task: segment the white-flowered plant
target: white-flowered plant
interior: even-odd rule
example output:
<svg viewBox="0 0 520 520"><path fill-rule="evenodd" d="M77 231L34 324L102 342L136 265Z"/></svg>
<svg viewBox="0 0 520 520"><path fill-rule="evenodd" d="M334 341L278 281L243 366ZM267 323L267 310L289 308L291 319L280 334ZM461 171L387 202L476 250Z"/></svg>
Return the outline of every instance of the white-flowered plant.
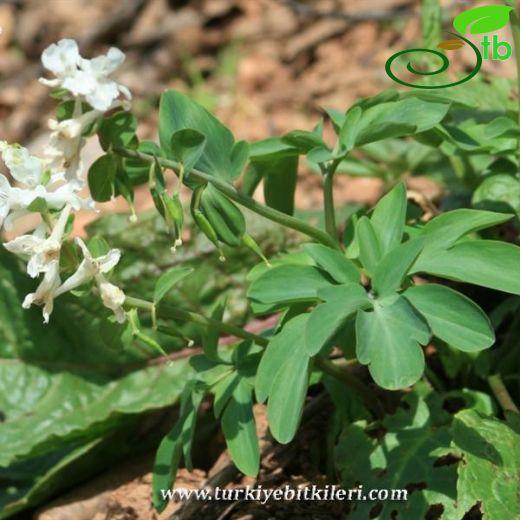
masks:
<svg viewBox="0 0 520 520"><path fill-rule="evenodd" d="M73 109L70 118L49 121L50 134L43 151L43 157L37 157L20 145L0 142L0 154L12 180L0 173L0 227L15 234L15 223L19 218L32 214L40 214L41 220L33 232L19 235L4 243L5 249L27 260L27 274L33 278L43 277L35 291L26 296L22 304L25 309L35 305L42 305L44 321L49 322L56 297L91 282L95 284L104 305L113 311L118 322L125 321L124 303L125 296L122 290L108 281L106 274L113 269L120 259L120 250L113 249L103 256L93 257L85 243L77 237L75 243L84 256L76 271L62 282L61 253L68 234L68 228L73 212L81 210L96 211L92 198L84 195L85 183L81 158L81 151L85 143L85 132L103 118L107 111L128 107L128 101L131 97L129 90L108 77L124 62L124 53L112 47L107 54L91 59L81 58L76 41L64 39L46 49L41 56L44 67L55 75L54 79L40 79L46 85L61 89L60 97L63 101L72 102ZM118 100L121 93L127 101Z"/></svg>

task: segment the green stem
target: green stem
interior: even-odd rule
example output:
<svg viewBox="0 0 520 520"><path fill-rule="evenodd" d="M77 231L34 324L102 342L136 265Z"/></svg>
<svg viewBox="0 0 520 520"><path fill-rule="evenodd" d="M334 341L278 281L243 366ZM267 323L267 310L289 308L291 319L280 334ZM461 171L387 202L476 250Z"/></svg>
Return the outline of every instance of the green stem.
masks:
<svg viewBox="0 0 520 520"><path fill-rule="evenodd" d="M240 192L232 185L213 176L198 170L194 169L189 174L194 179L206 183L210 183L232 200L246 208L268 219L300 232L324 244L334 248L339 247L336 241L326 233L312 226L301 220L259 203L250 197ZM134 159L139 159L143 161L150 162L154 161L154 157L150 155L137 151L120 148L114 148L114 152L121 156ZM180 167L179 163L172 160L161 158L157 158L158 162L164 167L172 170L178 174Z"/></svg>
<svg viewBox="0 0 520 520"><path fill-rule="evenodd" d="M162 305L157 309L153 303L145 300L127 296L125 299L125 305L133 308L145 310L149 312L157 312L157 316L165 318L181 319L201 325L205 327L212 328L233 336L253 341L258 345L265 348L269 342L268 338L254 334L233 325L222 322L193 312L187 311L171 306ZM347 370L343 369L324 357L315 357L315 365L324 372L344 383L348 387L356 391L363 399L368 408L374 412L377 417L383 416L383 410L376 396L371 389L360 381Z"/></svg>
<svg viewBox="0 0 520 520"><path fill-rule="evenodd" d="M333 184L334 170L329 170L324 175L324 182L323 186L324 200L325 227L327 232L334 240L337 244L337 228L335 214L333 192Z"/></svg>
<svg viewBox="0 0 520 520"><path fill-rule="evenodd" d="M519 409L514 402L511 397L499 374L495 374L488 377L488 383L495 397L505 412L506 411L512 411L518 413Z"/></svg>
<svg viewBox="0 0 520 520"><path fill-rule="evenodd" d="M508 4L513 8L513 12L511 14L511 24L514 42L517 73L517 101L518 105L517 108L518 112L517 116L519 125L520 125L520 17L517 9L515 5L515 0L508 0ZM518 137L517 154L519 172L520 174L520 137Z"/></svg>

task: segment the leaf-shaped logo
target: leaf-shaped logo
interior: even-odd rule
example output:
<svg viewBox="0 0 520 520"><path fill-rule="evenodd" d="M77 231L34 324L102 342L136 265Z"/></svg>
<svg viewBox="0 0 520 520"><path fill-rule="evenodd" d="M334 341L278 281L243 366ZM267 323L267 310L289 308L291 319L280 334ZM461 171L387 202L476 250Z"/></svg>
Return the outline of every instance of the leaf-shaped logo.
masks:
<svg viewBox="0 0 520 520"><path fill-rule="evenodd" d="M459 33L464 34L469 30L469 34L479 34L497 31L509 23L509 14L513 9L512 7L503 5L491 5L478 7L462 12L455 18L453 23L454 27Z"/></svg>

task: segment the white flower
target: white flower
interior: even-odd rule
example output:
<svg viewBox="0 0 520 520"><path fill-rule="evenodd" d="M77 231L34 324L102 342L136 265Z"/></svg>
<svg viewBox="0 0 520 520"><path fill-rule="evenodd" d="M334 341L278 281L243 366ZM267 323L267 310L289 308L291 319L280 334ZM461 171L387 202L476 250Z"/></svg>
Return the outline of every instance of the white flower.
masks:
<svg viewBox="0 0 520 520"><path fill-rule="evenodd" d="M23 147L15 145L9 145L5 142L0 142L0 149L3 160L15 180L24 184L30 187L35 187L41 184L44 176L44 170L42 161L38 158L31 155L27 149Z"/></svg>
<svg viewBox="0 0 520 520"><path fill-rule="evenodd" d="M64 176L66 180L81 179L83 171L80 155L81 150L85 143L85 139L81 136L84 130L102 116L102 112L96 110L92 110L76 117L59 122L51 119L48 124L51 130L48 143L44 149L44 154L47 160L47 164L52 171L64 172Z"/></svg>
<svg viewBox="0 0 520 520"><path fill-rule="evenodd" d="M66 205L59 217L51 233L48 238L42 237L39 232L42 228L38 228L37 233L30 235L22 235L4 244L4 247L9 251L18 255L26 255L30 257L27 265L27 272L31 277L35 278L41 273L46 273L50 270L54 269L54 263L59 261L60 255L65 229L71 210L70 206Z"/></svg>
<svg viewBox="0 0 520 520"><path fill-rule="evenodd" d="M113 269L119 261L121 255L119 250L115 249L110 250L107 254L94 258L83 241L79 238L74 239L81 249L84 257L77 269L56 291L56 296L74 289L92 280L97 284L104 305L114 312L117 320L122 323L125 319L125 314L123 308L123 304L125 300L125 296L122 290L108 281L104 275Z"/></svg>
<svg viewBox="0 0 520 520"><path fill-rule="evenodd" d="M54 80L40 79L42 83L52 87L62 86L65 81L76 73L80 60L79 50L76 42L71 39L62 39L56 44L52 44L44 50L41 57L43 66L50 71L57 77Z"/></svg>
<svg viewBox="0 0 520 520"><path fill-rule="evenodd" d="M97 110L106 111L113 107L113 103L121 92L127 99L131 99L130 90L110 79L109 75L119 68L126 56L118 48L110 48L106 55L102 55L89 60L80 57L77 44L72 40L63 40L46 48L42 55L42 62L45 68L54 73L57 78L53 80L41 79L42 83L52 87L60 87L66 89L76 97L84 100Z"/></svg>
<svg viewBox="0 0 520 520"><path fill-rule="evenodd" d="M27 295L22 303L22 307L26 309L30 308L32 304L43 305L43 312L44 322L48 324L51 313L53 312L54 300L56 296L56 289L60 286L61 282L59 275L59 260L54 260L50 262L42 280L35 292Z"/></svg>
<svg viewBox="0 0 520 520"><path fill-rule="evenodd" d="M40 197L44 197L47 192L43 186L38 186L32 189L24 189L12 187L7 179L4 175L0 174L0 229L3 227L8 230L12 229L14 221L21 217L31 212L27 209L34 200Z"/></svg>

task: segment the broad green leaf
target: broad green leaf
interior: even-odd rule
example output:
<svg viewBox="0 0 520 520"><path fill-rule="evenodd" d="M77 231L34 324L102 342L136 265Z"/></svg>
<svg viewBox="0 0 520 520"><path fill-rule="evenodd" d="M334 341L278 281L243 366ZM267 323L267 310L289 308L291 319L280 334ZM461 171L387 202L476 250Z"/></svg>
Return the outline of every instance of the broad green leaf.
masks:
<svg viewBox="0 0 520 520"><path fill-rule="evenodd" d="M382 256L381 244L370 220L365 215L359 219L356 228L356 237L360 252L360 260L365 268L370 274L374 273Z"/></svg>
<svg viewBox="0 0 520 520"><path fill-rule="evenodd" d="M518 450L520 435L518 430L504 422L492 417L485 417L472 410L463 410L456 415L453 425L453 444L462 460L458 465L457 500L457 517L462 517L477 504L484 518L491 520L500 520L514 516L518 510L518 493L520 477L520 454Z"/></svg>
<svg viewBox="0 0 520 520"><path fill-rule="evenodd" d="M468 298L453 289L437 284L429 284L410 287L403 294L427 321L433 335L444 341L453 347L466 352L473 352L488 348L492 345L495 339L494 332L488 317L477 305Z"/></svg>
<svg viewBox="0 0 520 520"><path fill-rule="evenodd" d="M327 288L317 294L326 299L326 303L319 304L311 313L306 326L305 335L306 351L309 356L316 355L341 328L348 319L359 309L371 304L367 294L363 287L356 283L349 283L349 284Z"/></svg>
<svg viewBox="0 0 520 520"><path fill-rule="evenodd" d="M170 145L172 156L183 166L185 175L189 175L194 166L197 164L203 153L206 145L206 137L198 131L188 128L175 131L171 136Z"/></svg>
<svg viewBox="0 0 520 520"><path fill-rule="evenodd" d="M372 376L378 385L389 390L396 390L412 385L418 381L424 372L424 356L420 345L426 345L430 337L430 332L426 323L410 304L401 296L396 295L373 303L374 311L358 311L356 322L356 353L360 363L367 365Z"/></svg>
<svg viewBox="0 0 520 520"><path fill-rule="evenodd" d="M430 256L430 252L442 248L447 248L452 245L459 239L467 234L498 225L512 218L512 215L480 210L466 209L462 208L444 213L436 217L427 223L422 230L422 234L426 236L426 246L422 256Z"/></svg>
<svg viewBox="0 0 520 520"><path fill-rule="evenodd" d="M244 380L240 380L235 387L223 414L221 423L229 452L234 463L240 471L249 476L256 476L259 470L260 458L259 448L255 420L253 413L252 390Z"/></svg>
<svg viewBox="0 0 520 520"><path fill-rule="evenodd" d="M50 325L43 325L39 309L23 310L20 304L24 294L31 292L34 282L16 269L16 259L0 252L0 275L2 282L0 289L0 407L5 417L0 426L0 439L4 449L0 451L0 466L6 466L16 461L49 453L66 444L89 441L98 436L107 434L129 417L146 411L159 409L176 403L187 379L193 374L186 362L178 361L169 365L160 365L143 368L143 355L132 348L111 349L106 345L109 340L102 335L100 325L106 318L97 299L66 297L57 298Z"/></svg>
<svg viewBox="0 0 520 520"><path fill-rule="evenodd" d="M423 272L450 279L474 284L513 294L520 294L520 247L506 242L487 240L473 240L460 243L446 250L441 250L430 256L425 256L421 254L412 268L411 273Z"/></svg>
<svg viewBox="0 0 520 520"><path fill-rule="evenodd" d="M489 5L487 6L481 6L470 9L464 11L454 18L453 25L457 31L464 35L469 30L469 34L478 34L494 32L507 25L509 21L509 15L513 7L502 5Z"/></svg>
<svg viewBox="0 0 520 520"><path fill-rule="evenodd" d="M281 362L277 370L271 373L272 383L269 393L267 412L270 431L275 439L282 444L288 443L294 438L302 415L304 402L307 391L309 376L309 357L306 353L305 344L305 331L308 314L304 314L290 320L278 335L278 343L282 340L287 341L294 337L295 341L290 344L291 349ZM284 334L285 328L291 327L288 332ZM258 385L256 389L258 396Z"/></svg>
<svg viewBox="0 0 520 520"><path fill-rule="evenodd" d="M381 245L381 253L384 255L394 247L400 244L403 234L405 223L407 203L405 184L401 182L395 186L392 190L378 201L370 218L372 225Z"/></svg>
<svg viewBox="0 0 520 520"><path fill-rule="evenodd" d="M327 272L336 282L343 284L360 282L360 274L357 268L353 262L345 257L342 253L338 251L320 244L306 244L304 247L305 252L315 261L317 265Z"/></svg>
<svg viewBox="0 0 520 520"><path fill-rule="evenodd" d="M267 270L263 274L256 278L250 287L248 293L249 298L258 302L265 303L278 304L282 306L299 302L311 302L317 299L317 293L318 289L331 285L331 283L320 270L312 266L298 265L281 265Z"/></svg>
<svg viewBox="0 0 520 520"><path fill-rule="evenodd" d="M347 425L340 438L335 453L335 463L341 475L344 489L354 489L360 481L363 485L362 495L367 495L369 489L406 490L408 495L385 500L352 500L348 518L355 520L365 520L371 517L371 511L377 511L377 518L382 520L430 518L427 514L432 505L442 506L443 518L449 519L462 518L455 514L456 497L456 466L452 464L442 464L442 457L450 453L451 434L448 427L441 422L437 422L424 401L414 393L406 396L403 404L394 415L386 415L381 426L380 435L373 435L373 431L365 430L366 422L360 421Z"/></svg>
<svg viewBox="0 0 520 520"><path fill-rule="evenodd" d="M88 174L88 182L90 194L95 201L101 202L105 202L111 199L112 196L116 195L115 190L115 181L118 168L118 159L112 154L102 156L93 163L89 169Z"/></svg>
<svg viewBox="0 0 520 520"><path fill-rule="evenodd" d="M515 176L504 174L497 174L486 178L473 193L472 204L474 207L509 213L513 211L520 217L520 182Z"/></svg>
<svg viewBox="0 0 520 520"><path fill-rule="evenodd" d="M373 274L372 281L372 285L379 297L387 296L398 290L401 286L404 279L424 246L424 241L421 237L404 243L394 248L381 260Z"/></svg>
<svg viewBox="0 0 520 520"><path fill-rule="evenodd" d="M358 125L358 132L357 145L388 137L395 137L423 132L432 129L442 121L448 112L450 104L440 101L426 99L410 95L399 100L376 104L364 110Z"/></svg>
<svg viewBox="0 0 520 520"><path fill-rule="evenodd" d="M417 126L409 123L394 122L377 123L369 126L359 131L356 137L356 145L361 146L378 141L412 134L417 131Z"/></svg>
<svg viewBox="0 0 520 520"><path fill-rule="evenodd" d="M114 147L127 148L134 148L138 146L137 138L135 134L137 127L137 121L135 117L131 112L124 111L120 111L110 116L102 119L98 131L99 140L103 150L107 151Z"/></svg>
<svg viewBox="0 0 520 520"><path fill-rule="evenodd" d="M265 401L269 395L273 386L274 379L278 372L287 360L291 360L296 355L295 351L300 353L302 344L304 343L304 332L308 317L307 313L290 319L277 334L272 336L259 364L255 384L255 394L257 401L261 403Z"/></svg>
<svg viewBox="0 0 520 520"><path fill-rule="evenodd" d="M297 180L298 164L298 156L294 155L277 159L273 159L268 161L262 160L252 161L252 165L262 177L264 181L264 197L267 205L271 207L287 214L292 215L294 211L294 198Z"/></svg>
<svg viewBox="0 0 520 520"><path fill-rule="evenodd" d="M0 489L0 520L8 519L19 513L15 518L27 518L31 516L28 512L21 512L47 502L61 491L65 492L74 486L84 483L85 479L94 478L103 469L117 464L122 457L135 456L136 452L135 444L141 440L134 435L138 425L135 421L125 425L125 429L93 440L84 444L60 449L43 457L38 457L12 466L6 469L0 469L0 477L2 481L2 489Z"/></svg>
<svg viewBox="0 0 520 520"><path fill-rule="evenodd" d="M228 129L203 107L195 102L189 97L174 90L168 90L162 94L160 103L159 116L159 132L161 147L167 158L176 159L175 155L171 147L171 140L174 133L180 130L189 129L195 130L204 136L207 141L203 151L195 166L199 170L227 181L231 182L236 174L236 169L233 169L231 161L234 144L233 134Z"/></svg>
<svg viewBox="0 0 520 520"><path fill-rule="evenodd" d="M197 417L197 413L205 394L205 388L195 386L192 390L181 403L180 413L184 418L181 435L181 443L184 460L186 468L191 472L193 468L191 453ZM186 388L190 387L192 385L188 384Z"/></svg>
<svg viewBox="0 0 520 520"><path fill-rule="evenodd" d="M159 303L178 282L193 272L193 268L189 267L175 267L163 273L157 280L154 291L154 302L155 304Z"/></svg>

